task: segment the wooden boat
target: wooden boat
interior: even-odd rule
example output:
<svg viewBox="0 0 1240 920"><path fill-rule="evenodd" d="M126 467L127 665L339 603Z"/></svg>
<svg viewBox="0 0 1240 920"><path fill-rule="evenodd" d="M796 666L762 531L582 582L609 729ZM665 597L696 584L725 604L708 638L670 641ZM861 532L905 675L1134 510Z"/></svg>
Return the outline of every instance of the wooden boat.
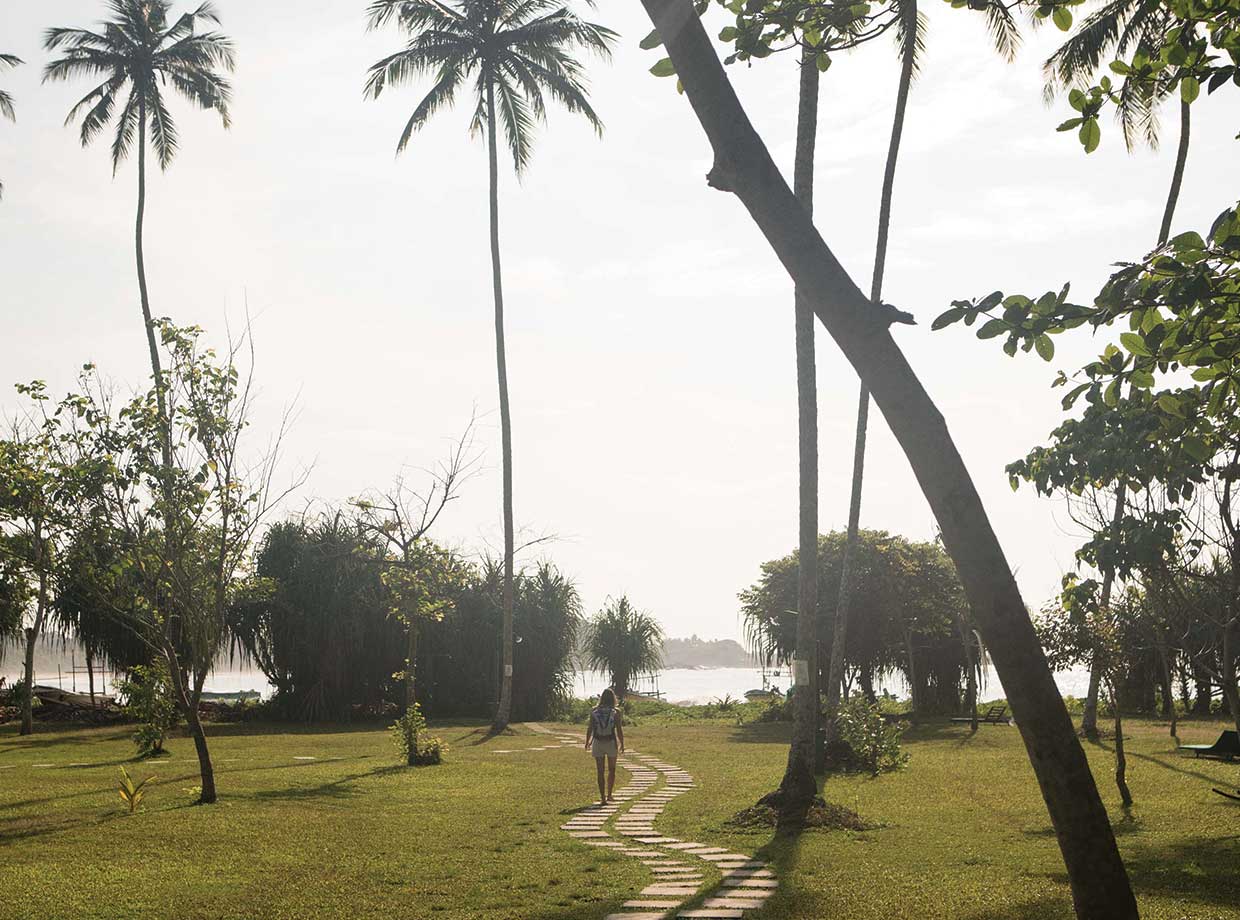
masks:
<svg viewBox="0 0 1240 920"><path fill-rule="evenodd" d="M60 688L36 684L33 689L33 694L43 706L79 709L95 709L106 710L118 708L114 697L96 692L93 702L89 693L77 693L64 690Z"/></svg>

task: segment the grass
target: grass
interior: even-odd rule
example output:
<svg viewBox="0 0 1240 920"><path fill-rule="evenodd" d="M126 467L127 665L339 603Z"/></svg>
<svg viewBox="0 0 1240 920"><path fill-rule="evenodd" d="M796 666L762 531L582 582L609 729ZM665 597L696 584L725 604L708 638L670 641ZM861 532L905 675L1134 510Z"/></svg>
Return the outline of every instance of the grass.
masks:
<svg viewBox="0 0 1240 920"><path fill-rule="evenodd" d="M451 748L443 767L401 769L382 727L343 728L216 725L211 733L221 796L218 806L191 807L197 771L190 742L177 738L159 766L133 763L126 729L51 729L21 740L11 725L0 729L0 918L122 918L152 912L168 918L376 917L600 920L649 881L641 865L567 838L557 826L593 796L592 763L573 748L495 756L492 749L540 746L544 738L518 726L514 735L488 740L476 725L436 726ZM665 833L762 855L774 863L783 884L760 918L1063 920L1072 916L1062 863L1016 730L987 725L972 738L965 728L929 724L909 734L910 765L894 775L831 777L826 796L881 826L866 832L812 831L794 839L776 839L770 829L738 829L727 820L777 783L786 757L787 724L668 723L651 717L629 727L629 746L678 762L697 777L698 789L672 802L657 826ZM1240 786L1240 766L1186 759L1174 754L1164 724L1126 721L1134 810L1125 817L1110 778L1113 762L1109 746L1087 746L1147 920L1218 920L1240 917L1240 807L1210 793L1209 786ZM122 763L136 779L157 774L138 815L129 817L116 789ZM1182 725L1184 741L1213 740L1222 723Z"/></svg>

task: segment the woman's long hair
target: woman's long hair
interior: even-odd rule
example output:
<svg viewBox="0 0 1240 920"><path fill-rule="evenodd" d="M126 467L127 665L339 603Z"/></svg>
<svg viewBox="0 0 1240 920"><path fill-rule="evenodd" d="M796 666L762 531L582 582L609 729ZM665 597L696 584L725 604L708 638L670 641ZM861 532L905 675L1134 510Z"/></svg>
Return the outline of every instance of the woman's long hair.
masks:
<svg viewBox="0 0 1240 920"><path fill-rule="evenodd" d="M599 706L607 708L615 708L616 704L616 698L615 694L611 688L607 688L601 693Z"/></svg>

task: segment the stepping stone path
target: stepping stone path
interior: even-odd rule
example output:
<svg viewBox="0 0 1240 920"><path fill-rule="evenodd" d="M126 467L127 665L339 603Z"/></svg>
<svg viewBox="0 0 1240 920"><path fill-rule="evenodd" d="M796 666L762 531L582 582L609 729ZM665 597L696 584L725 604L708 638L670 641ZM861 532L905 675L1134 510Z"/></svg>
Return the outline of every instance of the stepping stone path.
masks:
<svg viewBox="0 0 1240 920"><path fill-rule="evenodd" d="M740 920L750 912L760 910L778 887L778 879L769 865L746 854L733 853L724 848L660 835L653 826L668 802L694 789L694 779L679 766L629 750L617 762L630 773L629 783L614 792L613 802L607 806L591 805L577 813L559 828L583 844L610 848L618 854L639 860L652 874L652 882L624 904L625 911L608 915L604 920L671 920L675 918L700 918L704 920ZM536 723L526 723L531 730L557 738L557 744L523 750L547 750L584 744L584 735L553 730ZM722 875L722 880L708 888L704 883L703 868ZM698 902L691 908L685 905L691 900ZM510 749L493 753L518 753Z"/></svg>

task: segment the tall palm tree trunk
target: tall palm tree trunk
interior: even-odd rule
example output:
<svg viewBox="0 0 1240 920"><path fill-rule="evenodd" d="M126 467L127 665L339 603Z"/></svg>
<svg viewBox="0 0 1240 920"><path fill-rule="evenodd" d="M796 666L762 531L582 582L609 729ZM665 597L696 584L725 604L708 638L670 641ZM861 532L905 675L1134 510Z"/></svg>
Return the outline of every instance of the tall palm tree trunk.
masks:
<svg viewBox="0 0 1240 920"><path fill-rule="evenodd" d="M972 611L1007 693L1060 846L1078 916L1095 920L1137 920L1137 906L1106 810L1019 590L976 489L944 419L885 326L800 207L735 94L712 42L688 0L641 0L669 54L691 106L711 145L714 164L707 178L713 188L735 193L794 282L812 294L815 313L865 382L906 455L943 534L944 543L957 568Z"/></svg>
<svg viewBox="0 0 1240 920"><path fill-rule="evenodd" d="M1191 129L1191 103L1180 101L1180 120L1181 128L1172 180L1160 228L1158 242L1160 246L1169 239L1171 226L1181 189L1190 141Z"/></svg>
<svg viewBox="0 0 1240 920"><path fill-rule="evenodd" d="M811 301L798 289L795 294L795 343L798 408L799 474L799 536L796 643L794 666L793 729L786 771L777 794L779 808L790 814L805 811L818 791L814 773L816 731L818 722L817 653L818 448L814 317ZM812 218L814 170L820 78L814 51L807 46L800 61L797 134L794 168L794 195Z"/></svg>
<svg viewBox="0 0 1240 920"><path fill-rule="evenodd" d="M140 101L139 109L138 162L138 197L135 228L136 263L141 305L151 364L156 386L157 404L164 430L161 446L162 457L166 471L171 470L172 465L169 424L160 357L150 306L144 259L144 223L146 196L145 168L146 164L146 110L145 101Z"/></svg>
<svg viewBox="0 0 1240 920"><path fill-rule="evenodd" d="M844 671L844 651L854 589L854 568L858 542L870 397L869 389L862 381L859 393L848 521L826 689L827 731L829 740L834 737L835 723ZM876 306L880 303L887 251L895 174L915 60L916 48L917 8L915 0L906 0L901 11L906 18L906 37L881 195L875 261L873 269L870 300Z"/></svg>
<svg viewBox="0 0 1240 920"><path fill-rule="evenodd" d="M1181 131L1177 147L1177 155L1172 178L1159 230L1157 245L1161 246L1169 239L1171 227L1182 186L1191 135L1191 104L1181 101L1180 108ZM1098 698L1102 676L1099 667L1091 665L1089 685L1083 711L1081 731L1090 741L1098 738L1097 721ZM1110 568L1103 570L1103 582L1100 599L1101 608L1106 609L1109 604L1115 574ZM1117 490L1114 524L1118 524L1123 512L1126 495L1125 485L1121 483Z"/></svg>
<svg viewBox="0 0 1240 920"><path fill-rule="evenodd" d="M493 274L496 356L501 424L504 551L504 570L502 594L503 638L503 667L500 698L492 729L500 732L508 725L511 713L514 635L514 533L512 499L512 465L511 426L504 327L504 314L499 233L498 198L498 163L493 79L487 76L487 121L489 168L490 240Z"/></svg>
<svg viewBox="0 0 1240 920"><path fill-rule="evenodd" d="M141 306L155 386L161 429L161 456L163 464L162 488L166 505L164 534L165 566L172 565L173 534L170 523L173 514L171 428L157 339L151 312L145 268L144 247L144 225L146 194L146 100L139 100L138 161L138 199L135 226L135 251ZM176 694L195 745L200 767L201 804L213 804L216 800L213 770L204 729L197 711L198 696L188 694L183 686ZM175 612L169 612L166 628L170 641L169 648L176 649L180 643L180 624ZM170 671L179 678L179 662L175 651L168 656Z"/></svg>

